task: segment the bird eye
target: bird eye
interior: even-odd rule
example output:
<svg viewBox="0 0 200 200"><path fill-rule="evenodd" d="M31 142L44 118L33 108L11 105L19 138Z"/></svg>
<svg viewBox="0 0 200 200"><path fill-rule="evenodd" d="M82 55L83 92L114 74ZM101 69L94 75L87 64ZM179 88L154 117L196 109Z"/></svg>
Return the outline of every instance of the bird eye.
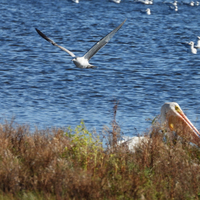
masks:
<svg viewBox="0 0 200 200"><path fill-rule="evenodd" d="M175 106L175 110L178 111L180 110L178 106Z"/></svg>

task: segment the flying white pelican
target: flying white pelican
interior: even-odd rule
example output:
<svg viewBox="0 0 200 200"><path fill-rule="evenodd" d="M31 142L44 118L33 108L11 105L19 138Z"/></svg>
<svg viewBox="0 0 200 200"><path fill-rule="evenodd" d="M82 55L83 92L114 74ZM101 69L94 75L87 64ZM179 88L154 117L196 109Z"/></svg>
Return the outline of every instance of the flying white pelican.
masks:
<svg viewBox="0 0 200 200"><path fill-rule="evenodd" d="M174 102L168 102L163 105L161 109L161 124L166 125L168 129L175 132L178 135L197 145L199 145L200 143L200 134L199 132L186 116L183 112L178 103Z"/></svg>
<svg viewBox="0 0 200 200"><path fill-rule="evenodd" d="M122 26L125 22L127 20L124 20L120 25L103 38L94 45L83 57L77 57L70 51L54 42L54 41L50 39L44 34L39 30L36 27L36 30L40 36L49 42L53 45L58 47L69 54L69 55L73 57L72 61L73 61L76 66L80 68L91 68L96 67L89 63L89 61L100 49L106 45L115 34Z"/></svg>

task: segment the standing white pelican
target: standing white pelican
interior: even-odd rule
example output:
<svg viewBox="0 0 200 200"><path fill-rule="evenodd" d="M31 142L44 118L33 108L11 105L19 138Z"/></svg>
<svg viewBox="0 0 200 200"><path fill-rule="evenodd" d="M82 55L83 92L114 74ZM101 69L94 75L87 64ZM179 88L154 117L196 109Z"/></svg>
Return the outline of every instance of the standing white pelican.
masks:
<svg viewBox="0 0 200 200"><path fill-rule="evenodd" d="M138 137L139 136L135 136L133 137L122 137L123 140L118 141L117 144L120 145L127 145L128 149L133 152L135 152L135 147L136 147L142 142L146 142L151 139L150 138L150 137L145 136L147 137L142 136Z"/></svg>
<svg viewBox="0 0 200 200"><path fill-rule="evenodd" d="M125 22L127 20L124 20L120 25L103 38L94 45L83 57L76 57L72 52L61 46L57 44L52 40L50 39L44 34L39 30L37 28L36 30L40 36L49 42L53 45L58 47L69 54L70 56L75 57L72 60L77 67L82 68L91 68L96 67L89 63L89 61L100 49L106 45L115 34L122 26Z"/></svg>
<svg viewBox="0 0 200 200"><path fill-rule="evenodd" d="M169 130L176 132L176 134L180 136L197 145L200 145L200 134L199 132L186 116L183 112L178 103L174 102L168 102L163 105L161 109L161 124L166 125Z"/></svg>
<svg viewBox="0 0 200 200"><path fill-rule="evenodd" d="M168 130L167 134L171 134L170 131L174 132L178 135L188 140L188 141L200 146L200 134L199 132L186 116L183 112L178 103L174 102L168 102L163 105L161 109L161 113L160 117L162 126L166 126ZM123 140L117 142L118 145L127 145L128 149L134 152L136 147L142 142L147 142L151 140L151 138L146 136L145 138L144 136L140 137L135 136L130 138L128 137L123 137L122 136Z"/></svg>

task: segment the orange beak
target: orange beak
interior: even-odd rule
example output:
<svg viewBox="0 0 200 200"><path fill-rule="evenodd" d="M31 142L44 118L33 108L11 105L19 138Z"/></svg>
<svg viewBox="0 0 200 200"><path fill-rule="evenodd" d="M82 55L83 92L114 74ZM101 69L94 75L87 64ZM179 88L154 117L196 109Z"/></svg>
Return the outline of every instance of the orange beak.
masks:
<svg viewBox="0 0 200 200"><path fill-rule="evenodd" d="M172 115L168 117L168 124L171 131L176 131L177 134L191 142L199 146L200 146L200 134L199 132L186 116L182 111L182 110L177 109L179 110L176 110L179 115Z"/></svg>

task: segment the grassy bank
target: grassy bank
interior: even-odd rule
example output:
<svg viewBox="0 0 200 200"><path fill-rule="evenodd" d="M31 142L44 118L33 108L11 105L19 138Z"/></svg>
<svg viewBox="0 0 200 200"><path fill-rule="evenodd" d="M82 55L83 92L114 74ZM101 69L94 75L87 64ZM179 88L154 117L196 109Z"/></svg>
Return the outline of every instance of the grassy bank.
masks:
<svg viewBox="0 0 200 200"><path fill-rule="evenodd" d="M144 141L132 152L125 146L116 146L112 148L103 149L101 140L97 137L95 138L86 128L83 122L82 123L73 130L72 129L62 130L58 129L30 132L27 126L13 125L13 123L7 123L0 125L0 199L139 199L143 200L148 199L200 199L200 152L198 148L190 145L186 142L182 141L171 141L163 142L163 134L159 133L160 127L158 126L152 130L152 140ZM111 134L114 144L116 137L116 124L114 124Z"/></svg>

